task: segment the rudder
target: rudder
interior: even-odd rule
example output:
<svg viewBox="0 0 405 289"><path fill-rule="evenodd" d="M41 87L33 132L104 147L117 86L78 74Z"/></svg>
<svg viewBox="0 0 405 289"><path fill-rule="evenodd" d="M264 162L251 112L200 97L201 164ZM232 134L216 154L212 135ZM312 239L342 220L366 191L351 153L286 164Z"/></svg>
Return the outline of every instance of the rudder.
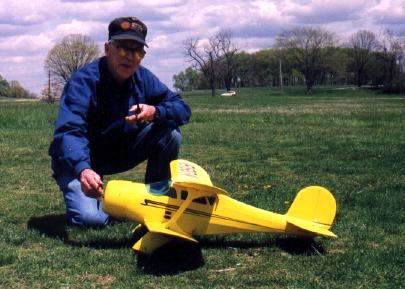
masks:
<svg viewBox="0 0 405 289"><path fill-rule="evenodd" d="M326 189L322 187L318 186L311 186L303 189L298 193L293 202L287 213L286 212L287 217L292 217L304 220L313 222L325 226L327 230L332 224L334 220L336 212L336 203L335 199L331 193Z"/></svg>

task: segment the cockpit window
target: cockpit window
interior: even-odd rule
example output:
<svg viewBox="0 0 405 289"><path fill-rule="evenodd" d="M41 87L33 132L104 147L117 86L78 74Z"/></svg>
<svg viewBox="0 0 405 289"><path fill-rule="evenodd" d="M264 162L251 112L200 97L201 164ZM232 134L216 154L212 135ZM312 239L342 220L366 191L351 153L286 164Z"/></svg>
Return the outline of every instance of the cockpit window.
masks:
<svg viewBox="0 0 405 289"><path fill-rule="evenodd" d="M214 205L215 201L216 198L213 196L207 198L210 205Z"/></svg>
<svg viewBox="0 0 405 289"><path fill-rule="evenodd" d="M188 195L188 192L183 190L182 192L181 190L181 198L182 200L186 200Z"/></svg>
<svg viewBox="0 0 405 289"><path fill-rule="evenodd" d="M204 197L200 197L195 199L194 198L193 202L203 204L207 204L206 198Z"/></svg>
<svg viewBox="0 0 405 289"><path fill-rule="evenodd" d="M148 192L155 195L167 196L173 198L177 198L176 190L171 187L171 182L170 180L166 180L164 181L163 181L152 183L146 185Z"/></svg>

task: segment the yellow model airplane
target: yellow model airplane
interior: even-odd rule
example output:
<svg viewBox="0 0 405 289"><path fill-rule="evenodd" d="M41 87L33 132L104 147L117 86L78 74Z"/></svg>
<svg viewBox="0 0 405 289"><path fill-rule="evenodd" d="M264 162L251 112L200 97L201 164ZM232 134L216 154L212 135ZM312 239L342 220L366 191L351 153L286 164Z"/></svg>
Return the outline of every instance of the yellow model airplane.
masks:
<svg viewBox="0 0 405 289"><path fill-rule="evenodd" d="M146 232L133 246L134 250L148 254L172 240L177 238L197 243L195 236L243 232L266 232L297 235L313 237L322 236L336 238L337 236L329 230L333 222L336 211L336 203L332 194L324 188L317 186L313 186L302 189L297 195L288 212L283 215L274 213L245 204L229 197L227 192L212 185L210 178L206 171L199 166L186 160L174 160L170 165L172 179L168 182L149 184L134 183L129 181L115 180L109 181L106 187L103 205L103 210L109 215L134 221L140 223L133 232Z"/></svg>

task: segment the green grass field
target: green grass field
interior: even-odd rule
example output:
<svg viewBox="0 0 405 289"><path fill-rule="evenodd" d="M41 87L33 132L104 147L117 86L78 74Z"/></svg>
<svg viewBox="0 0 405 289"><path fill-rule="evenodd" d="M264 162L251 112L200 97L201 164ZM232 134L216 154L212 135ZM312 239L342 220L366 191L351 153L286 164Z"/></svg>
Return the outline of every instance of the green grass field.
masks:
<svg viewBox="0 0 405 289"><path fill-rule="evenodd" d="M52 137L54 121L57 113L57 104L0 101L0 288L405 288L405 97L380 94L367 90L335 90L319 89L312 95L306 95L300 90L281 91L263 88L239 90L236 97L210 97L209 92L199 91L183 95L194 111L191 122L182 128L184 139L181 157L199 164L209 172L214 184L229 191L234 198L264 209L284 213L297 192L303 187L316 184L328 188L336 197L338 209L333 230L340 238L332 240L318 238L311 242L265 234L243 234L203 237L198 248L180 244L169 245L150 259L130 253L130 229L135 226L128 222L116 222L103 229L81 229L65 226L63 198L51 176L50 163L47 150ZM105 178L142 181L145 166L141 165L130 172Z"/></svg>

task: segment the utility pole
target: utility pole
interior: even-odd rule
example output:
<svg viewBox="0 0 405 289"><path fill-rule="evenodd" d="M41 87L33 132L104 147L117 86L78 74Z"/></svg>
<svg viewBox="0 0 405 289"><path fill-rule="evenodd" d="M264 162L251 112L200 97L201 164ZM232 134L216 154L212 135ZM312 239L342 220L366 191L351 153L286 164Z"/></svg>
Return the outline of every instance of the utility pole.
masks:
<svg viewBox="0 0 405 289"><path fill-rule="evenodd" d="M53 99L51 95L51 73L49 69L48 74L48 101L49 103L53 103Z"/></svg>

